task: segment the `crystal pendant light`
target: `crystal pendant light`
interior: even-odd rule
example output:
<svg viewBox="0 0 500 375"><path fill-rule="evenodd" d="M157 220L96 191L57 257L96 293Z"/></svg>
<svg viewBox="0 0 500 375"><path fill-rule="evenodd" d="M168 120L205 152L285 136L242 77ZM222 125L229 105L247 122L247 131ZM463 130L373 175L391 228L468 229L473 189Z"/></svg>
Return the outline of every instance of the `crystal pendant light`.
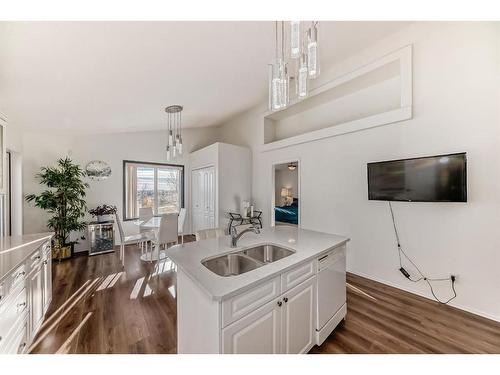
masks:
<svg viewBox="0 0 500 375"><path fill-rule="evenodd" d="M168 116L168 129L167 152L167 161L170 161L171 159L181 155L182 153L181 118L181 114L183 107L179 105L172 105L165 108L165 110Z"/></svg>
<svg viewBox="0 0 500 375"><path fill-rule="evenodd" d="M301 36L300 29L300 21L291 21L290 24L290 56L295 59L300 57Z"/></svg>
<svg viewBox="0 0 500 375"><path fill-rule="evenodd" d="M166 150L166 160L169 161L171 160L171 152L170 147L171 146L167 145Z"/></svg>
<svg viewBox="0 0 500 375"><path fill-rule="evenodd" d="M314 79L319 75L319 69L318 46L318 26L317 22L313 22L311 26L307 31L307 62L309 73L309 78Z"/></svg>
<svg viewBox="0 0 500 375"><path fill-rule="evenodd" d="M307 55L304 53L302 53L300 58L300 62L298 71L297 86L297 94L299 99L302 99L306 97L308 93L308 74Z"/></svg>
<svg viewBox="0 0 500 375"><path fill-rule="evenodd" d="M285 21L275 21L275 58L269 66L269 79L268 83L269 109L273 111L277 111L285 108L291 103L290 90L292 88L293 101L303 99L309 95L310 83L309 79L314 79L319 75L318 22L314 21L306 31L303 30L303 22L299 21L289 21L290 28L289 40L286 45L286 55L285 52Z"/></svg>
<svg viewBox="0 0 500 375"><path fill-rule="evenodd" d="M286 107L289 102L289 81L288 70L284 54L284 21L281 22L281 43L279 43L278 32L278 23L276 20L275 27L275 38L276 46L275 50L276 56L270 67L269 76L269 92L270 96L269 105L271 110L275 111Z"/></svg>

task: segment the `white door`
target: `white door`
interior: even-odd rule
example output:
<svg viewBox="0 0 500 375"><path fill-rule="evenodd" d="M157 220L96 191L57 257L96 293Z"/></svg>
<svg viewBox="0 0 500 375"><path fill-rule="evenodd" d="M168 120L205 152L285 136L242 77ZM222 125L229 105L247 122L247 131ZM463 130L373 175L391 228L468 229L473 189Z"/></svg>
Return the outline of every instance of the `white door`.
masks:
<svg viewBox="0 0 500 375"><path fill-rule="evenodd" d="M277 354L281 353L281 316L283 307L278 305L278 301L274 300L265 305L223 329L223 345L222 352L229 354Z"/></svg>
<svg viewBox="0 0 500 375"><path fill-rule="evenodd" d="M192 203L193 231L195 232L199 230L211 228L215 227L215 167L208 167L206 168L198 169L192 171Z"/></svg>
<svg viewBox="0 0 500 375"><path fill-rule="evenodd" d="M283 352L286 354L298 354L308 352L314 344L315 320L315 310L316 282L315 278L310 278L289 291L283 294Z"/></svg>

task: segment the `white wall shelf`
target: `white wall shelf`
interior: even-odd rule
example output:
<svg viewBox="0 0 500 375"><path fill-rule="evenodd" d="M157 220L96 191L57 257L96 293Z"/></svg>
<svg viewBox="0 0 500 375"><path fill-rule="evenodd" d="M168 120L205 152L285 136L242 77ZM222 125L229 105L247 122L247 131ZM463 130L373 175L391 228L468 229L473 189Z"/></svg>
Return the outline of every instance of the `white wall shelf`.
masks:
<svg viewBox="0 0 500 375"><path fill-rule="evenodd" d="M337 77L325 84L311 91L308 98L294 103L283 110L264 113L263 123L264 129L264 140L261 151L264 152L299 144L358 131L410 119L412 118L412 46L408 45L350 72Z"/></svg>

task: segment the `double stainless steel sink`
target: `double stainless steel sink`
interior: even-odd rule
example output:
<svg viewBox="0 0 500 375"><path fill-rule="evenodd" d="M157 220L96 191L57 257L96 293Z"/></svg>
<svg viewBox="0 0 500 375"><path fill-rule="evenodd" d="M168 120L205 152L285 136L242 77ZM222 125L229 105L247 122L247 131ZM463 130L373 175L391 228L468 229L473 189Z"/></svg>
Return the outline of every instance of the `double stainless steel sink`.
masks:
<svg viewBox="0 0 500 375"><path fill-rule="evenodd" d="M239 275L258 268L264 266L265 264L274 262L291 255L296 252L294 251L277 246L268 244L266 245L262 245L238 251L238 252L226 254L211 258L202 261L202 264L211 271L220 276L225 277Z"/></svg>

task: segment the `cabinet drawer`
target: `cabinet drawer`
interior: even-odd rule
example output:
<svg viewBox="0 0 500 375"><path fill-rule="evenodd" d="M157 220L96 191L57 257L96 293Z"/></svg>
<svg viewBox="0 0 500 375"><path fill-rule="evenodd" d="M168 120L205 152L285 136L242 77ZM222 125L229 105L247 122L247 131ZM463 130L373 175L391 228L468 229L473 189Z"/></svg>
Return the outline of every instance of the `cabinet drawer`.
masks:
<svg viewBox="0 0 500 375"><path fill-rule="evenodd" d="M26 279L26 268L24 264L19 267L13 272L12 273L10 277L10 282L7 286L9 290L13 290L15 288L19 285L24 284Z"/></svg>
<svg viewBox="0 0 500 375"><path fill-rule="evenodd" d="M7 337L12 330L16 323L22 319L27 309L27 296L26 289L24 288L16 295L10 295L8 299L0 307L0 335L3 341ZM10 293L14 292L14 290Z"/></svg>
<svg viewBox="0 0 500 375"><path fill-rule="evenodd" d="M282 291L284 292L296 286L310 277L316 274L316 261L310 261L300 265L288 271L281 275L281 283Z"/></svg>
<svg viewBox="0 0 500 375"><path fill-rule="evenodd" d="M0 305L3 305L10 298L12 293L15 293L25 287L26 283L26 276L25 265L23 264L16 269L8 275L5 279L0 282Z"/></svg>
<svg viewBox="0 0 500 375"><path fill-rule="evenodd" d="M13 329L12 332L2 345L0 342L0 353L5 354L22 354L26 352L28 343L28 332L29 334L28 325L28 317L26 313L24 317Z"/></svg>
<svg viewBox="0 0 500 375"><path fill-rule="evenodd" d="M52 242L48 241L42 245L42 249L41 251L43 256L45 256L51 253L51 243Z"/></svg>
<svg viewBox="0 0 500 375"><path fill-rule="evenodd" d="M263 283L247 291L222 302L222 324L224 328L231 323L241 318L250 312L261 306L280 295L280 276Z"/></svg>
<svg viewBox="0 0 500 375"><path fill-rule="evenodd" d="M42 255L42 247L41 247L31 255L28 261L28 270L30 271L37 267L41 264Z"/></svg>

